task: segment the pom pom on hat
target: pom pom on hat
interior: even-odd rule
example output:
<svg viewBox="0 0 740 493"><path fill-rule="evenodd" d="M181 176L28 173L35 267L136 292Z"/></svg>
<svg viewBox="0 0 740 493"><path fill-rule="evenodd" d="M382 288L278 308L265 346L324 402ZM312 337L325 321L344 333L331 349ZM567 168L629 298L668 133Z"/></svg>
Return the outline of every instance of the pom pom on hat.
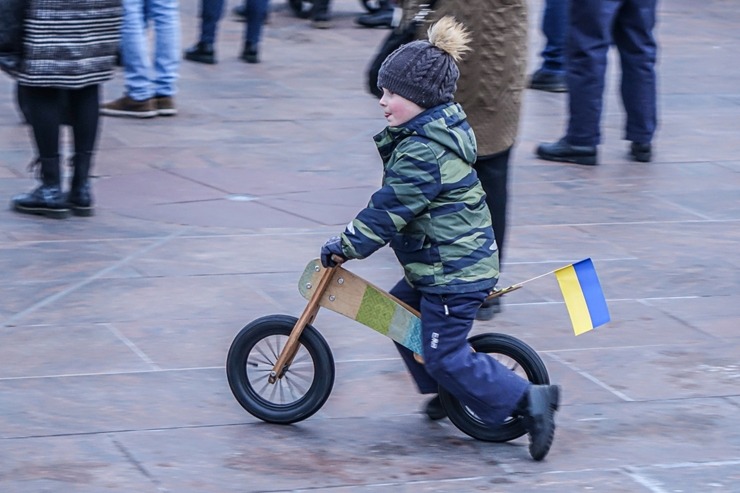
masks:
<svg viewBox="0 0 740 493"><path fill-rule="evenodd" d="M469 48L470 35L466 29L452 17L446 16L431 26L427 31L428 40L419 40L403 45L388 56L381 66L378 77L378 88L384 88L405 98L424 108L429 108L452 101L456 90L456 83L459 77L459 70L456 63Z"/></svg>

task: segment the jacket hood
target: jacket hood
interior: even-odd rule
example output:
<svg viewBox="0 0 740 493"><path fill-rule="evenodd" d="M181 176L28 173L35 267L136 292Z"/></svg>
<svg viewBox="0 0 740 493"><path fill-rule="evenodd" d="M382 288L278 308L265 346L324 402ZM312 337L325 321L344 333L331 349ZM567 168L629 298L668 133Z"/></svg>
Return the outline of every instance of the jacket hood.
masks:
<svg viewBox="0 0 740 493"><path fill-rule="evenodd" d="M458 103L450 102L430 108L403 125L395 127L388 127L374 138L379 145L386 135L396 142L411 136L421 136L436 142L445 147L471 165L475 162L477 155L477 145L473 131L467 121L465 112ZM386 150L381 148L381 155L384 161L390 156L384 156Z"/></svg>

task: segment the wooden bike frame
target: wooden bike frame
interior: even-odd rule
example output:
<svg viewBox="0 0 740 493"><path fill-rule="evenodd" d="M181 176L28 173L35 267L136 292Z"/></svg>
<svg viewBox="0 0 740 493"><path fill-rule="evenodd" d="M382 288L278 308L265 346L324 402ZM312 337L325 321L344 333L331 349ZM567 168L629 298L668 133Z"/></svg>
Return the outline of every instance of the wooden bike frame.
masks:
<svg viewBox="0 0 740 493"><path fill-rule="evenodd" d="M305 327L313 322L320 308L320 301L330 283L334 271L334 267L330 267L325 269L320 278L317 286L303 312L291 331L290 335L277 360L268 378L269 384L274 384L278 379L283 377L285 371L290 365L297 352L299 339ZM335 256L334 261L339 260ZM337 262L337 266L342 262Z"/></svg>

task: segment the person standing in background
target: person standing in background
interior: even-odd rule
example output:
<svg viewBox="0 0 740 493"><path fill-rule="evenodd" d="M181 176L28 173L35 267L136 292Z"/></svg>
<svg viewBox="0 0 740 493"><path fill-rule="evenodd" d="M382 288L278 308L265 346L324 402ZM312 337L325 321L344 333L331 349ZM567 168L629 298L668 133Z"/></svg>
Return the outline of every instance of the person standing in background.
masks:
<svg viewBox="0 0 740 493"><path fill-rule="evenodd" d="M469 122L475 133L478 144L478 156L474 166L481 181L492 218L492 223L501 262L503 258L507 221L508 189L508 171L511 152L517 136L522 100L526 79L527 53L527 0L447 0L437 2L432 12L417 32L417 39L422 39L427 25L449 14L468 28L472 36L471 51L460 63L460 76L455 100L464 107ZM478 320L488 320L501 310L499 296L481 306L477 316ZM417 14L423 1L409 0L403 3L402 26Z"/></svg>
<svg viewBox="0 0 740 493"><path fill-rule="evenodd" d="M546 45L541 54L542 58L542 66L531 75L529 85L531 89L553 92L567 92L565 65L565 49L568 21L569 0L545 0L545 8L543 12L541 29L546 39Z"/></svg>
<svg viewBox="0 0 740 493"><path fill-rule="evenodd" d="M201 28L199 41L193 46L185 50L184 57L187 60L200 63L211 64L217 63L215 48L215 43L218 23L222 16L224 8L224 0L201 0ZM247 0L244 7L244 16L246 23L244 34L244 44L239 58L248 63L256 63L260 62L259 53L259 45L264 24L268 14L269 0Z"/></svg>
<svg viewBox="0 0 740 493"><path fill-rule="evenodd" d="M173 116L177 114L174 98L177 91L176 83L179 75L180 51L180 33L179 4L178 0L123 0L124 18L122 30L121 49L122 61L125 73L126 92L123 97L103 105L101 113L108 116L119 116L141 118L149 118L157 116ZM151 21L155 36L155 45L153 61L149 57L147 26Z"/></svg>
<svg viewBox="0 0 740 493"><path fill-rule="evenodd" d="M17 73L19 95L24 104L25 114L31 127L39 156L32 166L37 167L41 185L31 192L16 196L11 201L11 208L20 213L42 215L53 218L67 218L71 213L82 216L93 216L93 200L90 188L89 177L99 129L99 85L112 76L115 59L119 46L122 15L121 0L29 0L26 15L21 64ZM72 158L73 172L69 192L65 195L62 190L60 163L60 127L64 122L72 126L75 153Z"/></svg>
<svg viewBox="0 0 740 493"><path fill-rule="evenodd" d="M569 120L566 135L556 142L540 144L536 150L537 157L545 160L590 165L598 165L597 148L601 141L600 125L608 50L613 43L619 52L621 64L621 97L627 117L624 138L631 142L628 156L632 161L649 162L652 158L652 140L657 126L656 77L657 44L653 34L656 21L656 0L582 0L571 5L567 54L568 64L567 77L569 96Z"/></svg>

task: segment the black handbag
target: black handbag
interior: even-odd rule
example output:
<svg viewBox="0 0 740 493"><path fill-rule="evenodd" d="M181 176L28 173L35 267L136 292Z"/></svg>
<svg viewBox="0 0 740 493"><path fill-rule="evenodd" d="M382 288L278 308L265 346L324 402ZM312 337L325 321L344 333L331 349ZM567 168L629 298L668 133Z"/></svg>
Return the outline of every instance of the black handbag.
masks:
<svg viewBox="0 0 740 493"><path fill-rule="evenodd" d="M17 71L21 61L22 56L24 24L27 5L27 0L0 0L0 69L11 74Z"/></svg>
<svg viewBox="0 0 740 493"><path fill-rule="evenodd" d="M421 4L419 11L410 22L403 27L399 28L394 28L386 37L381 44L367 71L367 80L369 92L379 98L381 98L383 94L382 90L378 88L377 84L379 71L382 64L388 56L401 46L414 40L417 29L431 11L437 0L432 0L427 3Z"/></svg>

